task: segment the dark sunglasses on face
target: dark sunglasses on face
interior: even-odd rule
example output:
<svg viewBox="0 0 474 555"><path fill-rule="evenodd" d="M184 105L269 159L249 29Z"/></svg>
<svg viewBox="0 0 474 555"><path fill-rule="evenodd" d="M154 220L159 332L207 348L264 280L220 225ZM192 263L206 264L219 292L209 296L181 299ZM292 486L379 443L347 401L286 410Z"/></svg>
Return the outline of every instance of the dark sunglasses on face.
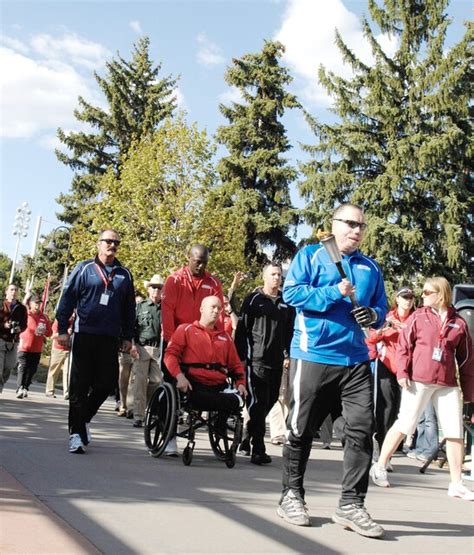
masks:
<svg viewBox="0 0 474 555"><path fill-rule="evenodd" d="M337 218L333 218L333 221L339 221L344 223L348 225L351 229L356 229L358 226L362 232L363 231L367 229L367 224L351 220L341 219Z"/></svg>
<svg viewBox="0 0 474 555"><path fill-rule="evenodd" d="M120 240L106 239L100 239L101 242L105 242L109 246L113 244L114 246L118 247L120 244Z"/></svg>
<svg viewBox="0 0 474 555"><path fill-rule="evenodd" d="M415 296L411 295L402 294L401 296L400 294L400 297L406 300L413 300Z"/></svg>
<svg viewBox="0 0 474 555"><path fill-rule="evenodd" d="M422 292L423 297L424 296L429 296L433 294L438 293L436 291L424 290Z"/></svg>

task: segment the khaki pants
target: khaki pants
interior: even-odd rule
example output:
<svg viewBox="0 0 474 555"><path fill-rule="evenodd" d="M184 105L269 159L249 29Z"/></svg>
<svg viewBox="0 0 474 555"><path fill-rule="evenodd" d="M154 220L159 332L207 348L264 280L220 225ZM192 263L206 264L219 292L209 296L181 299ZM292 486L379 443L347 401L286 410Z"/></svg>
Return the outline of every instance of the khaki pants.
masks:
<svg viewBox="0 0 474 555"><path fill-rule="evenodd" d="M156 347L148 346L143 346L137 345L139 357L134 363L134 419L144 420L145 414L146 406L153 393L162 381L162 374L159 363L160 349Z"/></svg>
<svg viewBox="0 0 474 555"><path fill-rule="evenodd" d="M119 392L120 396L121 410L131 410L134 403L133 394L133 389L130 385L133 362L133 359L129 353L125 353L119 352Z"/></svg>
<svg viewBox="0 0 474 555"><path fill-rule="evenodd" d="M17 363L17 353L18 343L12 342L7 342L0 338L0 394L3 390L3 386L8 380L10 376L11 372L15 367Z"/></svg>
<svg viewBox="0 0 474 555"><path fill-rule="evenodd" d="M46 385L46 394L53 395L55 391L55 386L62 369L63 396L68 397L69 367L69 359L70 351L55 349L51 350L50 362Z"/></svg>

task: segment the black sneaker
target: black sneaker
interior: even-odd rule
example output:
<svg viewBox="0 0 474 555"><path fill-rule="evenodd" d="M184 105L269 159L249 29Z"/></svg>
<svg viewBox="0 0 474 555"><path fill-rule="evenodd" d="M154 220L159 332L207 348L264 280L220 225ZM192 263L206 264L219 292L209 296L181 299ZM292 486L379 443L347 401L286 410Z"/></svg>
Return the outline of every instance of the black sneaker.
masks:
<svg viewBox="0 0 474 555"><path fill-rule="evenodd" d="M239 453L244 455L246 456L250 456L251 452L251 448L249 439L243 439L239 447Z"/></svg>
<svg viewBox="0 0 474 555"><path fill-rule="evenodd" d="M142 428L143 426L143 420L139 419L138 419L134 421L133 426L133 427L138 428Z"/></svg>
<svg viewBox="0 0 474 555"><path fill-rule="evenodd" d="M277 510L277 514L286 521L297 526L310 526L310 518L306 504L303 499L298 496L291 490L289 490L280 503Z"/></svg>
<svg viewBox="0 0 474 555"><path fill-rule="evenodd" d="M255 453L253 454L252 454L250 462L257 465L270 464L272 461L272 459L268 454L264 453Z"/></svg>
<svg viewBox="0 0 474 555"><path fill-rule="evenodd" d="M332 517L333 522L337 523L358 533L363 536L374 538L379 538L383 536L384 530L380 525L373 521L371 517L366 510L364 506L360 506L355 504L349 504L336 509L336 510Z"/></svg>

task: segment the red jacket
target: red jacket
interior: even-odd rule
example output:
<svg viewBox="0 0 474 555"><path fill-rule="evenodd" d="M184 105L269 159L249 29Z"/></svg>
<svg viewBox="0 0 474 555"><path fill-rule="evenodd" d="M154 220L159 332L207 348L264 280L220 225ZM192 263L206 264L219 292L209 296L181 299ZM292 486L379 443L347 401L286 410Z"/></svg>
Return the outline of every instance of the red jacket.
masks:
<svg viewBox="0 0 474 555"><path fill-rule="evenodd" d="M456 361L459 371L461 388L466 402L474 402L474 359L472 342L466 322L458 315L453 307L449 307L446 319L443 325L436 311L428 307L423 307L416 310L407 322L407 326L400 334L396 352L397 378L409 378L414 381L430 384L453 387L458 385L456 377ZM442 354L441 362L433 359L434 348L442 348Z"/></svg>
<svg viewBox="0 0 474 555"><path fill-rule="evenodd" d="M403 319L399 315L396 307L387 314L384 326L379 330L371 329L369 337L365 340L369 348L369 356L371 360L380 359L391 372L396 375L397 371L396 363L395 359L396 355L396 349L400 332L406 325L408 319L411 314Z"/></svg>
<svg viewBox="0 0 474 555"><path fill-rule="evenodd" d="M202 300L206 297L213 295L219 297L223 307L223 299L222 286L219 280L207 272L202 277L192 276L187 265L174 273L166 279L161 299L162 314L163 336L165 341L169 341L174 332L180 324L191 323L200 319L200 308ZM217 324L218 329L223 329L223 321L221 315Z"/></svg>
<svg viewBox="0 0 474 555"><path fill-rule="evenodd" d="M234 342L228 334L218 329L210 330L200 325L197 320L192 324L181 324L174 333L165 351L164 361L171 374L175 377L182 371L179 363L202 363L204 367L191 367L185 372L188 378L206 385L218 385L226 382L226 374L216 369L205 369L204 364L217 364L226 369L234 379L236 387L246 383L244 369L238 355Z"/></svg>
<svg viewBox="0 0 474 555"><path fill-rule="evenodd" d="M52 328L51 323L47 316L43 313L39 313L35 314L28 312L27 328L20 335L20 341L18 349L21 352L41 353L43 347L45 338L52 336ZM46 330L43 335L36 335L36 330L39 324L44 324Z"/></svg>

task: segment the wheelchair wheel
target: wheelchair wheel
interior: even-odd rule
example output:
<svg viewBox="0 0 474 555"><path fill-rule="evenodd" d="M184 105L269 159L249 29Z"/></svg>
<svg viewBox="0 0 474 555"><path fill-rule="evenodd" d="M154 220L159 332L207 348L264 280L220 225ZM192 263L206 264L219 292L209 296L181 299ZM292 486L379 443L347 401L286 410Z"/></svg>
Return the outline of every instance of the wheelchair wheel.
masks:
<svg viewBox="0 0 474 555"><path fill-rule="evenodd" d="M225 463L228 468L232 468L235 466L236 460L236 449L233 444L230 448L228 453L225 459Z"/></svg>
<svg viewBox="0 0 474 555"><path fill-rule="evenodd" d="M193 449L192 447L188 445L183 451L182 458L184 465L188 466L192 464L191 463L193 458Z"/></svg>
<svg viewBox="0 0 474 555"><path fill-rule="evenodd" d="M225 435L219 434L216 430L215 425L218 414L217 412L209 412L209 423L208 433L211 447L217 459L226 463L226 464L230 469L235 463L235 454L242 435L242 428L241 417L236 415L231 415L228 420L226 427L226 431ZM234 463L230 465L227 463L231 462L231 454L233 450Z"/></svg>
<svg viewBox="0 0 474 555"><path fill-rule="evenodd" d="M144 425L144 436L146 445L150 454L154 457L159 457L163 452L176 426L177 413L176 408L177 405L176 394L171 384L167 383L162 383L152 396L147 407Z"/></svg>

